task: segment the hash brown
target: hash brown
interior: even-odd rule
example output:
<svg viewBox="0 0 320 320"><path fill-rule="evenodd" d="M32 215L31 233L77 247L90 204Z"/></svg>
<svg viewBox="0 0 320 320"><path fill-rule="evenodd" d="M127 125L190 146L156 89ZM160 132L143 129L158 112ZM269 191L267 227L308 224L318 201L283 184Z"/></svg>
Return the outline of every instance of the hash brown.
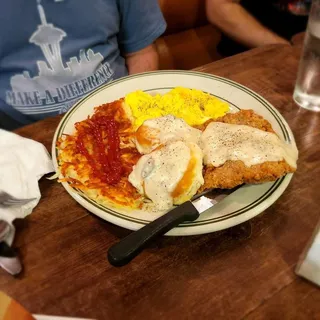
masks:
<svg viewBox="0 0 320 320"><path fill-rule="evenodd" d="M135 208L140 207L143 199L134 186L128 181L128 177L132 170L132 168L137 162L141 156L134 145L133 141L134 132L131 121L126 112L123 98L119 100L96 107L93 115L82 121L75 124L75 132L71 135L65 135L58 141L57 146L59 153L58 157L60 172L62 176L59 182L67 182L74 188L84 193L85 195L101 204ZM102 171L99 156L99 152L97 152L97 144L94 137L88 128L93 125L97 125L100 117L106 117L111 118L118 124L118 132L120 140L120 148L119 152L122 169L122 175L120 181L114 184L109 184L101 179L101 175L97 175L95 171ZM83 143L88 151L92 158L90 162L79 150L79 143L78 139L81 135ZM102 141L107 149L109 143L108 136L104 127L100 125L99 130L101 131ZM97 166L96 170L92 165L92 161Z"/></svg>

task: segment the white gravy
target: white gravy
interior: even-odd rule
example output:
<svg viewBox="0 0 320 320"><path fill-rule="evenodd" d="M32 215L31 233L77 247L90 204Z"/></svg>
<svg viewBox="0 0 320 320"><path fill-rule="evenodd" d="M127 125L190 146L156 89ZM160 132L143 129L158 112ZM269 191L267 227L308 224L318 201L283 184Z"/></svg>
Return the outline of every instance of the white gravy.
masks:
<svg viewBox="0 0 320 320"><path fill-rule="evenodd" d="M140 193L144 194L156 204L159 209L169 209L173 204L172 192L182 178L188 166L190 160L191 154L190 148L182 141L177 141L169 144L160 149L141 157L129 176L129 180L132 185L137 188Z"/></svg>
<svg viewBox="0 0 320 320"><path fill-rule="evenodd" d="M217 167L222 165L229 160L235 161L240 159L248 167L268 161L280 161L285 160L291 167L296 168L296 163L298 156L298 151L295 146L288 144L283 141L275 134L244 125L238 125L219 122L211 122L204 131L201 137L201 142L204 154L204 163Z"/></svg>

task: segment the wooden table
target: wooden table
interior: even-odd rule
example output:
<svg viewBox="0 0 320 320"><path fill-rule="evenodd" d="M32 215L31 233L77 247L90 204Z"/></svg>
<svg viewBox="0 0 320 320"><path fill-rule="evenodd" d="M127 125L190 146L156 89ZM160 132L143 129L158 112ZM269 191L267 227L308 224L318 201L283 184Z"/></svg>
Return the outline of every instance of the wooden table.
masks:
<svg viewBox="0 0 320 320"><path fill-rule="evenodd" d="M245 85L262 95L278 109L289 123L295 135L300 152L299 168L287 190L277 202L262 214L252 220L228 230L206 235L176 238L164 237L127 266L119 269L109 266L106 257L107 249L129 232L110 224L89 213L74 201L58 183L44 180L40 184L42 195L41 202L27 219L16 223L17 231L15 246L19 249L25 268L23 273L18 278L14 278L0 270L0 288L19 301L33 313L86 317L102 320L114 319L320 319L320 292L317 287L296 276L294 272L297 262L319 219L320 196L320 114L300 109L291 100L297 70L299 50L291 46L274 45L254 50L201 67L199 70L229 78ZM58 116L18 130L21 135L40 141L50 150L53 133L60 120Z"/></svg>

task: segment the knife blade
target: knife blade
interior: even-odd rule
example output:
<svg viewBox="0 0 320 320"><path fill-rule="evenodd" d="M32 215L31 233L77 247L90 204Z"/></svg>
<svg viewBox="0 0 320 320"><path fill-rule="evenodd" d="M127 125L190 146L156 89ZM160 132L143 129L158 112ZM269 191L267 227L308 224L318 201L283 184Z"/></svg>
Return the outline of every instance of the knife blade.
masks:
<svg viewBox="0 0 320 320"><path fill-rule="evenodd" d="M133 232L109 248L107 257L110 264L117 267L123 266L127 264L148 246L148 244L180 224L187 221L194 221L199 218L200 214L213 206L238 189L240 186L233 189L216 191L208 190L195 196L189 201L182 204L151 222L145 226L138 230ZM209 196L204 196L210 193L214 193Z"/></svg>

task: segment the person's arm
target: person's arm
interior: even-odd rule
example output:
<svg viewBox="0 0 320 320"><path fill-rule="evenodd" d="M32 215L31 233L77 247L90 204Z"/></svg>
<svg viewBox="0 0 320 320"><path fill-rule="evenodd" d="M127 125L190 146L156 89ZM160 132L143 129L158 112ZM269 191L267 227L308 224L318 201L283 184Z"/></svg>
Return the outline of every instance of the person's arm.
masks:
<svg viewBox="0 0 320 320"><path fill-rule="evenodd" d="M276 44L278 43L289 44L289 42L268 29L264 26L248 12L242 7L239 0L206 0L206 8L208 20L219 28L231 38L250 48L257 47L269 44Z"/></svg>
<svg viewBox="0 0 320 320"><path fill-rule="evenodd" d="M125 58L128 71L129 74L142 73L140 72L152 71L157 70L159 66L158 55L158 54L154 45L152 44L141 50L131 53L123 55L125 56Z"/></svg>
<svg viewBox="0 0 320 320"><path fill-rule="evenodd" d="M118 41L121 54L125 59L128 71L129 74L140 73L140 72L157 70L159 65L158 60L158 54L153 44L158 37L166 30L166 23L159 6L158 0L118 0L121 23L118 36Z"/></svg>

